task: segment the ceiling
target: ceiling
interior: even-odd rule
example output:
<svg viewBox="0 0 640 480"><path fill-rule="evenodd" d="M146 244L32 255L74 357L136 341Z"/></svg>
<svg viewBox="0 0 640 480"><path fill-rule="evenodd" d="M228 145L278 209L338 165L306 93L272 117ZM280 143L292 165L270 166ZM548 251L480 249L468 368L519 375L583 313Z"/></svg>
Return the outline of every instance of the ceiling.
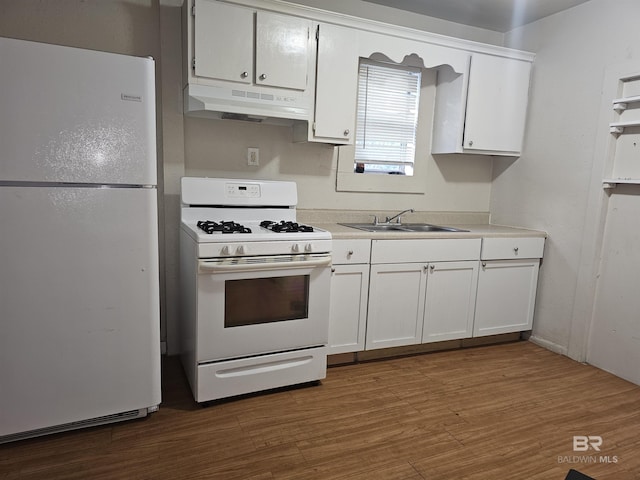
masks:
<svg viewBox="0 0 640 480"><path fill-rule="evenodd" d="M520 26L573 7L590 0L364 0L369 2L455 22L504 33Z"/></svg>

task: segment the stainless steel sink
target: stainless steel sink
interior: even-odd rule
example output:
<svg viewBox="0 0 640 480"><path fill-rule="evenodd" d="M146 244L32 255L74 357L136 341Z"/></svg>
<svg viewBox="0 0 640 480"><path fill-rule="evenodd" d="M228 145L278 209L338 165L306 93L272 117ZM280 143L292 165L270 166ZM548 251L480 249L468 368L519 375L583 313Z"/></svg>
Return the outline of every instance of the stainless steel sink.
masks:
<svg viewBox="0 0 640 480"><path fill-rule="evenodd" d="M407 229L413 232L468 232L468 230L461 229L452 227L427 224L403 224L402 227Z"/></svg>
<svg viewBox="0 0 640 480"><path fill-rule="evenodd" d="M344 226L370 232L467 232L468 230L459 229L452 227L441 226L429 224L396 224L392 223L388 224L358 223L340 223Z"/></svg>
<svg viewBox="0 0 640 480"><path fill-rule="evenodd" d="M388 224L381 224L377 225L371 224L341 224L348 227L349 227L371 232L397 232L401 231L408 232L412 231L408 229L402 225Z"/></svg>

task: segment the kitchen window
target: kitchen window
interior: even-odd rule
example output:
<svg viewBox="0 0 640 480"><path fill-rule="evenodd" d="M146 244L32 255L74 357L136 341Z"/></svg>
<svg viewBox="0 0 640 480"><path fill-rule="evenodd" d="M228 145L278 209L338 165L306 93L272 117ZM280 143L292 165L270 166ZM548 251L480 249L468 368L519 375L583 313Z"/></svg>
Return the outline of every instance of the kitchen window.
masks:
<svg viewBox="0 0 640 480"><path fill-rule="evenodd" d="M415 154L421 79L421 69L362 60L359 69L359 76L354 167L356 173L392 174L412 176Z"/></svg>
<svg viewBox="0 0 640 480"><path fill-rule="evenodd" d="M352 145L344 145L337 148L336 191L353 192L409 193L425 194L428 165L434 162L430 154L432 125L436 91L437 69L423 67L420 59L414 56L406 56L402 63L395 63L383 54L376 53L369 58L360 58L360 74L366 68L368 79L368 96L360 95L359 105L367 104L367 109L360 108L357 114L356 134ZM382 98L382 108L372 109L372 97L374 103ZM362 73L359 77L359 85L365 82ZM379 98L373 95L376 90L381 94ZM363 92L364 87L359 87L359 93Z"/></svg>

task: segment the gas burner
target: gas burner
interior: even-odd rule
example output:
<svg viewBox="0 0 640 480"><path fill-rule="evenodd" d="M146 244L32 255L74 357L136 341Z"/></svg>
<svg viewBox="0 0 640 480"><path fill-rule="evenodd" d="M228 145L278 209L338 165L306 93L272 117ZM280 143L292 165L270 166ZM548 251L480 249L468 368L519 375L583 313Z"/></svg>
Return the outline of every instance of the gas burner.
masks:
<svg viewBox="0 0 640 480"><path fill-rule="evenodd" d="M197 221L197 227L204 231L208 234L212 234L215 232L219 232L223 234L240 233L251 233L251 229L232 221L225 221L219 222L209 221Z"/></svg>
<svg viewBox="0 0 640 480"><path fill-rule="evenodd" d="M260 223L261 227L265 228L277 233L304 232L314 232L313 227L305 225L290 221L281 221L278 223L269 220L265 220Z"/></svg>

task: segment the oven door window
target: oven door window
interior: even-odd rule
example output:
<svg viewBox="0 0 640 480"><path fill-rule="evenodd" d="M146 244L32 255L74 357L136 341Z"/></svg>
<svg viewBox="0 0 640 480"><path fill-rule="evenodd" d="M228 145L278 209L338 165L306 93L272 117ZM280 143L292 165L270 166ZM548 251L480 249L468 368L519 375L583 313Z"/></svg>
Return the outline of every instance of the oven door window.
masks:
<svg viewBox="0 0 640 480"><path fill-rule="evenodd" d="M290 276L229 280L225 281L225 328L274 322L287 321L308 318L310 275L299 275L297 276Z"/></svg>

